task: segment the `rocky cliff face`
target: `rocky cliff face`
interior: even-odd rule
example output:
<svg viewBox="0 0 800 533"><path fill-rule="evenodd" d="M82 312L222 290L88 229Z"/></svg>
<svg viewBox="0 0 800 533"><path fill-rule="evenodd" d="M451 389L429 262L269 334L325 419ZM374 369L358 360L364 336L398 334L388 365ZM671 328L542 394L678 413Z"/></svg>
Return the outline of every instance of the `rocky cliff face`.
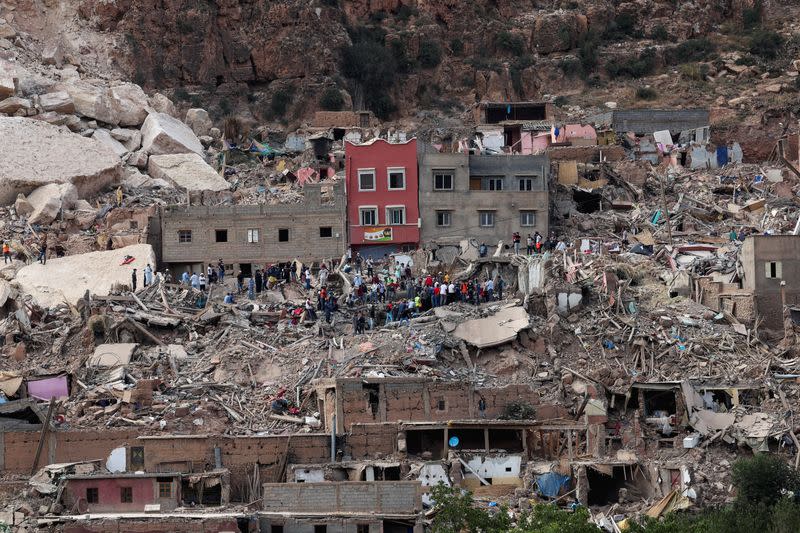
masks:
<svg viewBox="0 0 800 533"><path fill-rule="evenodd" d="M263 118L299 119L317 109L325 92L340 89L344 106L364 101L363 86L342 73L342 50L366 39L389 49L394 76L380 90L393 104L395 117L414 114L419 109L460 109L480 100L533 99L585 87L583 80L564 77L564 63L571 61L602 63L609 58L634 59L641 48L652 45L661 64L665 47L709 34L726 21L741 20L743 10L752 8L754 0L699 0L677 3L672 0L640 0L620 3L609 0L177 0L166 2L138 2L131 0L75 0L59 3L60 18L85 33L78 43L71 43L73 56L95 55L101 63L148 88L174 88L177 99L207 104L221 116L234 109ZM17 11L32 11L40 4L22 0ZM379 111L392 114L392 105Z"/></svg>

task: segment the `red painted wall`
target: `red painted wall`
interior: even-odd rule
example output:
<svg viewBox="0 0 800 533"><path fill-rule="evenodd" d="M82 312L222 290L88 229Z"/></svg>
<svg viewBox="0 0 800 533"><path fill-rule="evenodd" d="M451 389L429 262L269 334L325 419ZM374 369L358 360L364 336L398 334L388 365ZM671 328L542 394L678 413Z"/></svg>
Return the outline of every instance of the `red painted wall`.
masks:
<svg viewBox="0 0 800 533"><path fill-rule="evenodd" d="M146 504L162 503L162 510L177 507L179 483L173 482L173 494L169 501L158 499L155 494L156 478L149 477L141 478L129 478L120 478L74 479L68 481L65 497L65 503L70 506L79 500L85 501L87 488L98 487L98 504L88 504L88 512L108 512L143 511ZM133 487L133 503L121 503L121 487Z"/></svg>
<svg viewBox="0 0 800 533"><path fill-rule="evenodd" d="M415 138L403 143L389 143L384 140L377 140L369 144L354 145L346 141L345 146L347 182L346 187L348 208L349 242L355 248L366 245L392 245L410 244L415 245L419 242L418 170L417 165L417 142ZM372 241L364 237L366 228L360 225L359 206L378 206L378 218L376 227L391 227L392 237L390 241ZM405 190L389 190L387 169L401 167L405 169ZM386 218L386 206L405 206L405 224L401 226L394 225L390 226ZM359 191L359 169L375 169L375 191Z"/></svg>

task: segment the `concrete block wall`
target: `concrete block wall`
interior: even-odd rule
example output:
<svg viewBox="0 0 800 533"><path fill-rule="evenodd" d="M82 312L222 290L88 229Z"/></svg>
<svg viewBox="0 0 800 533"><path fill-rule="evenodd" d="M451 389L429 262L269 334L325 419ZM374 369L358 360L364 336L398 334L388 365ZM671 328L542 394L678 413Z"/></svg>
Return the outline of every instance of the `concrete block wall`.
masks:
<svg viewBox="0 0 800 533"><path fill-rule="evenodd" d="M547 153L551 162L562 161L576 161L580 163L589 163L599 161L600 152L607 161L621 161L625 159L625 151L623 147L618 145L612 146L576 146L548 148Z"/></svg>
<svg viewBox="0 0 800 533"><path fill-rule="evenodd" d="M351 426L350 431L346 438L345 452L350 455L353 459L361 459L380 456L384 457L393 453L396 447L398 427L397 424L391 423L383 424L355 424Z"/></svg>
<svg viewBox="0 0 800 533"><path fill-rule="evenodd" d="M260 530L265 533L270 533L273 525L282 526L283 533L315 533L315 526L320 525L326 525L326 533L358 533L360 527L365 525L369 527L369 533L383 533L383 525L380 520L370 519L342 519L336 518L312 519L277 518L261 516L259 520Z"/></svg>
<svg viewBox="0 0 800 533"><path fill-rule="evenodd" d="M276 483L267 483L263 485L263 510L269 512L280 512L288 509L296 513L341 513L413 514L421 509L421 485L418 481L366 482L333 482L288 484Z"/></svg>
<svg viewBox="0 0 800 533"><path fill-rule="evenodd" d="M167 517L138 520L126 519L82 520L64 525L63 533L211 533L234 532L239 531L236 518L218 518L188 519Z"/></svg>

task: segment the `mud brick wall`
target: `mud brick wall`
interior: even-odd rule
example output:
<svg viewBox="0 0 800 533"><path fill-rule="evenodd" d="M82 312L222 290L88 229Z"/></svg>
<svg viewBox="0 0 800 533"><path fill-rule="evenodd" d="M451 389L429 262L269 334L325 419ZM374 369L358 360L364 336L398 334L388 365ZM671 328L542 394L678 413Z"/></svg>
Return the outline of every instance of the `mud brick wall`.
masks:
<svg viewBox="0 0 800 533"><path fill-rule="evenodd" d="M351 432L346 438L345 453L350 455L353 459L374 458L380 456L384 457L394 453L396 447L398 427L397 424L390 423L384 424L356 424L351 427Z"/></svg>
<svg viewBox="0 0 800 533"><path fill-rule="evenodd" d="M289 436L245 437L220 439L218 443L221 449L223 466L231 471L231 484L234 485L252 471L253 464L260 464L262 480L269 480L274 478L278 473L279 464L288 444L289 462L296 463L324 463L330 461L330 436L326 434L308 434L304 435L293 435L289 441Z"/></svg>
<svg viewBox="0 0 800 533"><path fill-rule="evenodd" d="M168 471L193 471L197 472L204 471L209 464L213 469L214 461L214 456L212 439L208 437L189 438L176 436L171 438L147 439L141 440L133 445L144 446L144 455L145 471L149 472ZM183 463L187 466L178 466Z"/></svg>
<svg viewBox="0 0 800 533"><path fill-rule="evenodd" d="M608 161L620 161L625 159L625 151L623 147L618 145L612 146L582 146L560 147L548 148L547 153L551 162L564 161L577 161L581 163L589 163L599 161L601 151L604 158Z"/></svg>
<svg viewBox="0 0 800 533"><path fill-rule="evenodd" d="M387 382L385 385L386 415L385 422L392 422L400 420L409 421L419 421L432 419L426 414L425 399L428 394L426 394L425 388L434 385L426 383L416 383L408 384Z"/></svg>
<svg viewBox="0 0 800 533"><path fill-rule="evenodd" d="M77 431L71 430L54 432L48 434L39 459L40 466L52 463L68 462L100 459L104 461L114 448L135 442L139 430L97 430ZM29 472L33 464L41 433L37 431L21 431L19 432L0 432L0 472L9 473L22 473Z"/></svg>

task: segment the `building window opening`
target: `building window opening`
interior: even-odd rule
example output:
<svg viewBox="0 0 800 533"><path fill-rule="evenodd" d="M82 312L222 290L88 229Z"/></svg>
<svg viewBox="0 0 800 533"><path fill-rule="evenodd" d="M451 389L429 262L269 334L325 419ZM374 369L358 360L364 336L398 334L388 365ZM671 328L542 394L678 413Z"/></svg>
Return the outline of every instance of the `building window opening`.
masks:
<svg viewBox="0 0 800 533"><path fill-rule="evenodd" d="M451 211L436 211L437 220L437 227L449 227L451 224Z"/></svg>
<svg viewBox="0 0 800 533"><path fill-rule="evenodd" d="M281 242L288 242L289 240L289 229L279 229L278 232L278 241Z"/></svg>
<svg viewBox="0 0 800 533"><path fill-rule="evenodd" d="M219 243L223 243L228 242L228 231L225 229L219 229L215 230L215 242Z"/></svg>
<svg viewBox="0 0 800 533"><path fill-rule="evenodd" d="M98 488L94 487L86 488L86 499L88 503L99 503L99 492Z"/></svg>
<svg viewBox="0 0 800 533"><path fill-rule="evenodd" d="M675 415L677 410L675 393L672 389L665 391L644 391L644 412L646 417L665 417Z"/></svg>
<svg viewBox="0 0 800 533"><path fill-rule="evenodd" d="M120 487L120 503L133 503L133 496L132 487Z"/></svg>
<svg viewBox="0 0 800 533"><path fill-rule="evenodd" d="M479 211L480 221L480 227L493 227L495 223L495 215L494 211Z"/></svg>
<svg viewBox="0 0 800 533"><path fill-rule="evenodd" d="M518 453L524 451L521 431L513 429L495 429L489 432L489 444L491 450L503 450L508 453Z"/></svg>
<svg viewBox="0 0 800 533"><path fill-rule="evenodd" d="M191 243L192 241L192 231L190 230L182 230L178 231L178 242L181 243Z"/></svg>
<svg viewBox="0 0 800 533"><path fill-rule="evenodd" d="M619 499L620 490L626 486L626 479L625 474L621 466L608 467L611 473L611 476L590 466L586 469L589 489L588 496L588 502L589 506L603 506L618 503ZM602 467L606 467L609 465L598 465Z"/></svg>
<svg viewBox="0 0 800 533"><path fill-rule="evenodd" d="M377 209L371 208L360 208L360 220L362 226L375 226L377 223Z"/></svg>
<svg viewBox="0 0 800 533"><path fill-rule="evenodd" d="M321 227L320 226L319 231L320 238L330 238L333 236L332 227Z"/></svg>
<svg viewBox="0 0 800 533"><path fill-rule="evenodd" d="M782 266L781 262L775 261L765 263L766 277L771 279L782 278Z"/></svg>
<svg viewBox="0 0 800 533"><path fill-rule="evenodd" d="M573 191L573 199L576 205L576 210L581 213L592 213L601 210L601 195L594 193L577 190Z"/></svg>
<svg viewBox="0 0 800 533"><path fill-rule="evenodd" d="M453 190L454 175L454 171L441 171L437 170L433 172L433 189L436 191Z"/></svg>
<svg viewBox="0 0 800 533"><path fill-rule="evenodd" d="M428 430L408 430L406 434L408 455L419 456L426 452L431 453L431 459L441 459L445 443L444 440L444 429L432 429Z"/></svg>
<svg viewBox="0 0 800 533"><path fill-rule="evenodd" d="M531 227L535 225L535 211L520 211L520 225L524 227Z"/></svg>
<svg viewBox="0 0 800 533"><path fill-rule="evenodd" d="M327 533L327 525L315 525L314 528L314 533Z"/></svg>
<svg viewBox="0 0 800 533"><path fill-rule="evenodd" d="M250 243L258 243L259 241L259 230L257 229L248 229L247 232L247 242Z"/></svg>
<svg viewBox="0 0 800 533"><path fill-rule="evenodd" d="M157 478L158 488L158 498L172 498L172 478L162 478Z"/></svg>
<svg viewBox="0 0 800 533"><path fill-rule="evenodd" d="M405 169L388 169L388 190L400 190L405 189Z"/></svg>
<svg viewBox="0 0 800 533"><path fill-rule="evenodd" d="M357 526L356 533L369 533L369 525L367 524L357 524Z"/></svg>
<svg viewBox="0 0 800 533"><path fill-rule="evenodd" d="M270 533L284 533L284 529L283 525L279 525L273 524L270 529Z"/></svg>
<svg viewBox="0 0 800 533"><path fill-rule="evenodd" d="M378 419L380 401L379 386L378 384L366 384L362 387L367 391L368 395L368 402L369 406L373 419Z"/></svg>

